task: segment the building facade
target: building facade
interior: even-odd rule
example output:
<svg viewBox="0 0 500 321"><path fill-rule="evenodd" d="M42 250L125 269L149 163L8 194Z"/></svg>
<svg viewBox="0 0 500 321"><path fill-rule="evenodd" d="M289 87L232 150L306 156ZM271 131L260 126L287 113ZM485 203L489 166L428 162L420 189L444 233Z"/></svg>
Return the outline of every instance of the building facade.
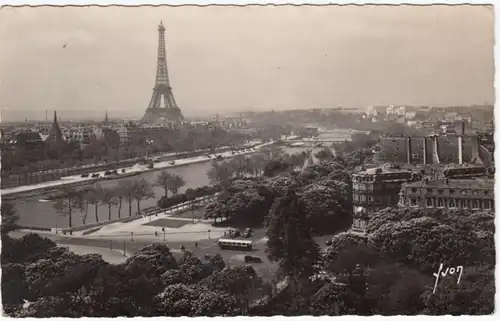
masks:
<svg viewBox="0 0 500 321"><path fill-rule="evenodd" d="M399 199L399 194L402 184L411 181L420 180L420 175L410 170L401 168L398 166L385 165L380 167L363 170L352 175L353 191L353 222L352 231L364 232L369 219L370 215L384 208L398 205Z"/></svg>
<svg viewBox="0 0 500 321"><path fill-rule="evenodd" d="M410 182L403 184L401 188L399 205L404 207L417 208L442 208L457 209L480 210L494 210L494 179L451 179L445 178L443 179L437 179L433 180L425 179L415 182Z"/></svg>

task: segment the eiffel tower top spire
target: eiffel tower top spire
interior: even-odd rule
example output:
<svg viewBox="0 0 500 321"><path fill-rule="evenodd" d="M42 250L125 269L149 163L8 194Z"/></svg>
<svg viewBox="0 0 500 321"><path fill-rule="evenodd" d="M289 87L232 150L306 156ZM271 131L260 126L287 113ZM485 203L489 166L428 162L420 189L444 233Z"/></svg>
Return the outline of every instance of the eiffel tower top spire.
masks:
<svg viewBox="0 0 500 321"><path fill-rule="evenodd" d="M105 114L104 124L105 122L107 125L108 121L108 114L106 109Z"/></svg>

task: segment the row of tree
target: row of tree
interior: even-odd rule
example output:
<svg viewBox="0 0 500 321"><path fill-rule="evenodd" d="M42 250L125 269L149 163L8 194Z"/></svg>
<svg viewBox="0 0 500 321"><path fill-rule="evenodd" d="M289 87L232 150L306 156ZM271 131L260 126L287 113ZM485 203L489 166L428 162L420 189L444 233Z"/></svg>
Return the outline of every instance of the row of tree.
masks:
<svg viewBox="0 0 500 321"><path fill-rule="evenodd" d="M214 163L208 174L213 181L225 186L224 191L217 200L206 206L204 218L224 221L224 224L230 224L260 226L268 222L273 204L277 196L275 190L281 193L285 192L287 188L294 188L306 205L305 210L315 233L322 234L333 232L350 226L351 220L349 213L352 209L350 168L347 163L335 157L330 149L326 148L316 154L317 158L322 159L319 164L313 164L311 151L292 155L274 152L274 158L268 158L260 177L239 175L235 169L239 163ZM311 164L303 169L304 164ZM294 163L295 158L301 161Z"/></svg>
<svg viewBox="0 0 500 321"><path fill-rule="evenodd" d="M112 220L112 208L116 206L118 218L120 218L123 204L128 204L128 215L132 217L132 205L135 200L137 207L137 211L140 215L141 207L141 201L153 198L155 197L152 187L145 179L127 179L119 181L118 185L108 188L103 188L99 183L91 187L86 187L79 189L67 186L61 187L61 194L54 198L53 206L56 211L63 216L68 218L68 226L73 228L73 212L78 211L83 212L82 220L82 224L85 225L87 221L90 206L94 206L95 221L99 223L99 208L103 205L107 207L108 211L108 220Z"/></svg>
<svg viewBox="0 0 500 321"><path fill-rule="evenodd" d="M94 140L89 145L82 145L74 140L59 146L44 144L21 146L23 145L7 147L2 145L2 173L18 174L71 167L97 163L142 157L159 153L191 151L197 150L214 149L224 146L241 146L247 139L246 135L227 131L218 126L208 124L203 126L186 124L182 126L168 129L161 132L152 131L147 138L141 136L121 145L117 132L107 130L115 134L104 135L104 139ZM107 137L114 137L114 139L107 139Z"/></svg>

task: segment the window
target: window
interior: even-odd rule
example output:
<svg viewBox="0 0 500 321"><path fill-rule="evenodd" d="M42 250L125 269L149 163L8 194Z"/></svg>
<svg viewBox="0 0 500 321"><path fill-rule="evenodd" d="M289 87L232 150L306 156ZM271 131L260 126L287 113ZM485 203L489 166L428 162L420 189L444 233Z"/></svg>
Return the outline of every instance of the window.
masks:
<svg viewBox="0 0 500 321"><path fill-rule="evenodd" d="M440 208L444 207L444 203L443 199L439 198L438 200L437 198L437 207L442 207Z"/></svg>
<svg viewBox="0 0 500 321"><path fill-rule="evenodd" d="M428 198L426 199L427 207L433 207L433 200L431 198Z"/></svg>
<svg viewBox="0 0 500 321"><path fill-rule="evenodd" d="M487 191L486 189L484 192L485 195L488 195L489 193L488 189Z"/></svg>
<svg viewBox="0 0 500 321"><path fill-rule="evenodd" d="M453 199L449 200L448 205L449 208L455 208L456 206L455 201L456 200Z"/></svg>
<svg viewBox="0 0 500 321"><path fill-rule="evenodd" d="M467 191L466 190L463 190L460 192L462 195L466 195L467 193Z"/></svg>
<svg viewBox="0 0 500 321"><path fill-rule="evenodd" d="M472 203L472 209L478 209L479 207L478 201L477 200L473 200Z"/></svg>
<svg viewBox="0 0 500 321"><path fill-rule="evenodd" d="M489 200L485 200L484 203L484 207L482 208L486 209L490 209L491 208L490 203L490 201Z"/></svg>
<svg viewBox="0 0 500 321"><path fill-rule="evenodd" d="M472 191L473 196L474 195L478 195L478 191Z"/></svg>
<svg viewBox="0 0 500 321"><path fill-rule="evenodd" d="M433 190L429 188L427 188L427 192L432 193Z"/></svg>
<svg viewBox="0 0 500 321"><path fill-rule="evenodd" d="M416 193L417 189L416 191L416 188L412 188L411 191L412 193Z"/></svg>
<svg viewBox="0 0 500 321"><path fill-rule="evenodd" d="M467 203L467 201L465 200L461 200L460 202L461 206L460 207L465 209L468 208Z"/></svg>
<svg viewBox="0 0 500 321"><path fill-rule="evenodd" d="M452 189L450 189L449 192L450 194L454 194L454 190Z"/></svg>
<svg viewBox="0 0 500 321"><path fill-rule="evenodd" d="M411 198L410 201L410 206L417 206L417 200L415 198Z"/></svg>

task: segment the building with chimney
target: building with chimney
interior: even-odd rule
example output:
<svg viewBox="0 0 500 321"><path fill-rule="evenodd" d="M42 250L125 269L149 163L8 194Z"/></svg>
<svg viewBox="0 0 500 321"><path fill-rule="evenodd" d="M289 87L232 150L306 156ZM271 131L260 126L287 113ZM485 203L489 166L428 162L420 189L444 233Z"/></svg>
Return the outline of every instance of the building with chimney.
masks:
<svg viewBox="0 0 500 321"><path fill-rule="evenodd" d="M435 180L424 179L420 181L404 183L401 187L399 202L399 206L414 208L430 208L465 209L474 211L485 210L494 210L494 180L485 178L465 179L451 179L445 178L443 179L433 179Z"/></svg>
<svg viewBox="0 0 500 321"><path fill-rule="evenodd" d="M353 220L352 231L364 232L369 220L371 214L388 207L397 206L399 199L399 194L402 184L407 182L419 180L421 175L409 169L394 165L387 164L376 168L365 169L359 172L352 174L352 179L353 213Z"/></svg>

